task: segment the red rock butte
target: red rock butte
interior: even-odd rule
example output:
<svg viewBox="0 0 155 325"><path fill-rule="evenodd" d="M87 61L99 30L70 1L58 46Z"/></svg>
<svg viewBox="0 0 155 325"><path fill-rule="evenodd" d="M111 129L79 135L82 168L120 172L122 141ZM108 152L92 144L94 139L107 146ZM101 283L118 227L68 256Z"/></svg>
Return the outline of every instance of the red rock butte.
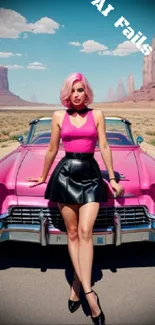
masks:
<svg viewBox="0 0 155 325"><path fill-rule="evenodd" d="M128 96L133 95L131 94L135 91L134 76L131 74L130 73L127 79L127 95L130 95Z"/></svg>
<svg viewBox="0 0 155 325"><path fill-rule="evenodd" d="M134 90L131 94L124 98L123 99L122 101L132 101L136 102L141 101L155 101L155 37L152 41L152 51L148 56L144 56L142 72L143 76L143 83L140 89L136 90Z"/></svg>
<svg viewBox="0 0 155 325"><path fill-rule="evenodd" d="M112 102L116 100L116 96L114 91L111 86L108 91L108 93L106 99L107 102Z"/></svg>
<svg viewBox="0 0 155 325"><path fill-rule="evenodd" d="M6 67L0 66L0 106L36 106L45 105L49 106L48 104L31 102L21 99L20 97L12 93L9 89L8 72L8 68Z"/></svg>
<svg viewBox="0 0 155 325"><path fill-rule="evenodd" d="M126 94L126 92L123 82L120 80L117 85L116 94L114 91L110 86L106 99L106 102L116 102L116 101L118 102L122 100L122 98L124 98Z"/></svg>
<svg viewBox="0 0 155 325"><path fill-rule="evenodd" d="M120 80L117 85L116 97L116 101L121 101L122 99L126 94L126 92L123 82Z"/></svg>

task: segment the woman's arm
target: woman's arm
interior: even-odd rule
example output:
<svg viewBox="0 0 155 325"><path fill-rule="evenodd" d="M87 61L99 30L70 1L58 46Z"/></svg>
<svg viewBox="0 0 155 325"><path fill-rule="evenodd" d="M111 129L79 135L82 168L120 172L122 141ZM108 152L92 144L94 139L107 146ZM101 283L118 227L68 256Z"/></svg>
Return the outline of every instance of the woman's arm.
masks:
<svg viewBox="0 0 155 325"><path fill-rule="evenodd" d="M45 157L43 170L41 178L42 177L45 181L47 177L52 164L54 164L53 163L58 151L60 140L60 129L59 125L60 115L57 111L53 113L51 127L51 136L47 151Z"/></svg>
<svg viewBox="0 0 155 325"><path fill-rule="evenodd" d="M114 173L113 164L112 153L107 140L106 135L106 128L104 115L102 111L101 110L97 110L96 113L97 121L98 139L99 146L101 154L103 159L109 175L109 179L110 179L115 177Z"/></svg>
<svg viewBox="0 0 155 325"><path fill-rule="evenodd" d="M57 112L57 111L53 113L51 127L51 136L47 151L45 157L43 169L42 174L41 176L37 178L29 177L26 179L29 181L34 182L37 184L30 186L32 187L41 184L45 182L48 175L50 169L53 163L58 151L60 140L60 128L59 124L61 116L60 117L60 112Z"/></svg>
<svg viewBox="0 0 155 325"><path fill-rule="evenodd" d="M106 127L104 115L102 111L100 110L98 110L94 113L96 114L97 126L98 134L98 138L99 146L102 158L105 164L106 168L108 172L111 185L116 191L118 195L123 194L124 192L124 190L121 185L116 182L115 177L113 166L113 164L112 153L107 140L106 133Z"/></svg>

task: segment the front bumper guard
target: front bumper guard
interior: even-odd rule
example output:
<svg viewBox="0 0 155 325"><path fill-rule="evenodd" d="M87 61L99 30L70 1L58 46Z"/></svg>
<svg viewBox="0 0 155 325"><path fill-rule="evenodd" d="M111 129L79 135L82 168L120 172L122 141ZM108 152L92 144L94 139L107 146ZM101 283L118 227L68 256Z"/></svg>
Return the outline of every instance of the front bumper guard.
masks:
<svg viewBox="0 0 155 325"><path fill-rule="evenodd" d="M36 227L30 224L27 228L22 225L11 225L7 228L0 228L0 241L13 240L17 241L34 242L39 243L43 246L52 245L67 245L67 233L65 232L63 233L58 230L57 233L54 228L49 231L46 217L45 217L42 208L39 214L40 221L40 225ZM114 226L109 230L100 230L93 233L93 239L94 245L105 245L112 244L118 246L123 243L135 241L155 241L155 215L148 213L146 208L146 213L148 218L150 222L150 225L138 228L124 229L121 228L121 217L116 210L114 217Z"/></svg>
<svg viewBox="0 0 155 325"><path fill-rule="evenodd" d="M47 221L45 217L44 216L42 209L41 210L39 214L40 222L40 243L42 246L46 246L48 241L46 229L46 221Z"/></svg>
<svg viewBox="0 0 155 325"><path fill-rule="evenodd" d="M114 218L113 238L113 244L117 246L121 245L122 242L121 237L121 219L120 215L116 212ZM48 233L46 231L46 226L47 222L46 217L45 219L42 209L39 214L40 220L40 242L42 246L44 246L48 245Z"/></svg>

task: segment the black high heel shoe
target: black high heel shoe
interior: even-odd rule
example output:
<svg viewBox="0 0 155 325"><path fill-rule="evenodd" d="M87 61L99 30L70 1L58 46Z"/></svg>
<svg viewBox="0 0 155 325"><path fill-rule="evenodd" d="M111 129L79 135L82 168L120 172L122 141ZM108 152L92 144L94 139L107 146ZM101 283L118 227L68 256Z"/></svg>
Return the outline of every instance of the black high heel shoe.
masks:
<svg viewBox="0 0 155 325"><path fill-rule="evenodd" d="M85 292L85 296L93 292L97 297L97 303L101 311L99 315L95 317L91 316L91 318L93 322L94 325L105 325L105 316L101 308L98 296L97 296L96 292L93 291L95 290L92 290L90 291L86 293Z"/></svg>
<svg viewBox="0 0 155 325"><path fill-rule="evenodd" d="M81 303L80 300L76 301L70 300L69 298L68 303L68 308L71 313L73 313L79 308Z"/></svg>
<svg viewBox="0 0 155 325"><path fill-rule="evenodd" d="M81 303L81 301L80 300L76 301L74 301L70 299L68 301L68 308L71 313L73 313L80 307ZM73 283L75 279L75 278L74 276Z"/></svg>

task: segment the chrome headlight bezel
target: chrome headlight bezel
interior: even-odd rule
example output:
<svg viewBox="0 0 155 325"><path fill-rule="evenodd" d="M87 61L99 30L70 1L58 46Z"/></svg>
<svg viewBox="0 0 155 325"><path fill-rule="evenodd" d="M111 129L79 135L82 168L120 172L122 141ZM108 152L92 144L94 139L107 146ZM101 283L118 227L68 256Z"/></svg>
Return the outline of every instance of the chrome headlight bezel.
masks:
<svg viewBox="0 0 155 325"><path fill-rule="evenodd" d="M1 214L0 215L0 219L5 219L3 218L9 217L11 210L11 208L9 208L6 210L7 211Z"/></svg>

